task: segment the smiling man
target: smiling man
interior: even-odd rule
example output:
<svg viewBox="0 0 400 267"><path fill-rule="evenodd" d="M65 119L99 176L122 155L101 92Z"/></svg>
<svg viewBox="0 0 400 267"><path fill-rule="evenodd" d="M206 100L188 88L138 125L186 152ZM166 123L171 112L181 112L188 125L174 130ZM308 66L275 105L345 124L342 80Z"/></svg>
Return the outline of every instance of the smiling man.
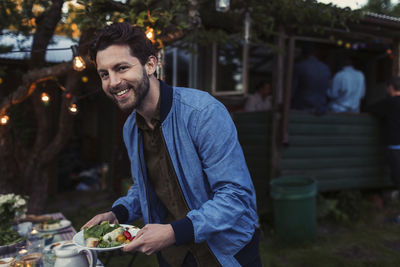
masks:
<svg viewBox="0 0 400 267"><path fill-rule="evenodd" d="M127 195L116 200L110 211L97 215L82 227L95 225L103 221L126 223L142 217L146 224L138 233L134 240L123 248L124 251L136 250L148 254L156 253L160 266L261 266L258 235L258 218L256 210L256 198L254 189L237 136L236 129L225 107L206 92L187 88L171 87L156 78L155 74L157 62L156 51L141 29L126 23L117 23L106 27L91 45L90 54L96 65L105 94L109 97L122 109L133 110L125 123L123 131L124 139L130 160L133 184Z"/></svg>

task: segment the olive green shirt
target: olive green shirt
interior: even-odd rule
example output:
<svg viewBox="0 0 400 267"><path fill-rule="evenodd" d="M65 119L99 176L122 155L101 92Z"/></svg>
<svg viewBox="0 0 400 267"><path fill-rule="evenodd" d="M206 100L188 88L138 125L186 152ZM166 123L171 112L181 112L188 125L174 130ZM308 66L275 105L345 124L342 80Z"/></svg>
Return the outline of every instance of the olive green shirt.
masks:
<svg viewBox="0 0 400 267"><path fill-rule="evenodd" d="M178 220L183 219L190 210L185 200L169 155L162 133L160 117L160 100L151 122L155 129L151 129L146 123L144 118L138 113L136 113L137 125L142 132L144 148L144 156L146 164L147 174L149 181L153 187L156 194L168 211L168 215L165 223L169 223ZM190 243L192 244L174 245L161 250L162 257L173 267L182 265L187 254L190 250L196 260L198 266L205 266L209 267L216 266L220 266L218 262L205 242L200 244Z"/></svg>

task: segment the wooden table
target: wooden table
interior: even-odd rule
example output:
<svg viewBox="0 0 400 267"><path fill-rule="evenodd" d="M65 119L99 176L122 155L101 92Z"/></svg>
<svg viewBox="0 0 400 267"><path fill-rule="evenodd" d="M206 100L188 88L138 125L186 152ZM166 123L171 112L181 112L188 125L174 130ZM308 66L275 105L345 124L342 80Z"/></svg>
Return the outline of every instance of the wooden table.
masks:
<svg viewBox="0 0 400 267"><path fill-rule="evenodd" d="M70 226L62 229L57 232L54 233L54 237L52 243L57 242L71 240L76 233L76 231L72 225ZM17 254L15 250L12 250L5 254L0 254L0 259L2 258L13 257ZM56 213L48 214L49 215L54 219L66 219L64 215L60 212ZM97 266L104 266L98 259L97 261Z"/></svg>

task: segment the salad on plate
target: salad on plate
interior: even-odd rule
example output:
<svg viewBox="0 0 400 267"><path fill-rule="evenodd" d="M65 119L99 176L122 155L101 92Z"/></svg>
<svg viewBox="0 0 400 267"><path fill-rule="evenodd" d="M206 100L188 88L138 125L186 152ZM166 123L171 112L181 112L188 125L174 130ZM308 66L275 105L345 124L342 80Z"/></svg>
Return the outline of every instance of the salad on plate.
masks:
<svg viewBox="0 0 400 267"><path fill-rule="evenodd" d="M111 224L107 221L103 221L101 224L93 226L88 228L84 228L83 233L83 237L85 241L85 246L89 248L106 248L119 247L123 245L131 242L135 237L140 228L130 225Z"/></svg>

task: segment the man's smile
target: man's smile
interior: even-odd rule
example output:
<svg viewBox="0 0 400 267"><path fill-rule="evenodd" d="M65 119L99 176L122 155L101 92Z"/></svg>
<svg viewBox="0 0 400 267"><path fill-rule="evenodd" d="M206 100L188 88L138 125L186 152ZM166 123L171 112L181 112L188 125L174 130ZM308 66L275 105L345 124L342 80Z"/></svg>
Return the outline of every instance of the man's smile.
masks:
<svg viewBox="0 0 400 267"><path fill-rule="evenodd" d="M118 100L122 100L128 97L130 91L134 90L134 88L132 85L128 84L124 84L116 88L111 89L110 93Z"/></svg>
<svg viewBox="0 0 400 267"><path fill-rule="evenodd" d="M128 92L128 89L125 89L116 93L117 96L121 96Z"/></svg>

